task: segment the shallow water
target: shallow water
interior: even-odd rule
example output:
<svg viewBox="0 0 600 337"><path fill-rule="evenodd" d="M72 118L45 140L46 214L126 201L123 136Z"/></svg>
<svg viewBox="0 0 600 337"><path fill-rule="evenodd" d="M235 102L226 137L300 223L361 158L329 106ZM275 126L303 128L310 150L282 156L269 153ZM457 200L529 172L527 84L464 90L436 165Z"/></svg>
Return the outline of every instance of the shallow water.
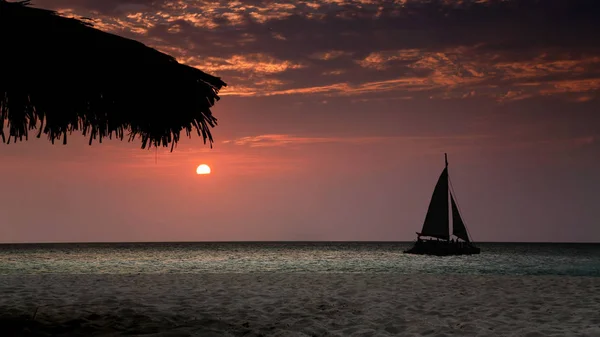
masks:
<svg viewBox="0 0 600 337"><path fill-rule="evenodd" d="M600 276L600 244L547 244L529 243L525 244L485 243L478 244L482 249L482 254L473 256L435 257L408 255L401 252L412 244L400 242L369 243L349 242L237 242L233 243L117 243L95 244L0 244L0 274L149 274L214 273L294 272L339 273L415 273L462 274Z"/></svg>

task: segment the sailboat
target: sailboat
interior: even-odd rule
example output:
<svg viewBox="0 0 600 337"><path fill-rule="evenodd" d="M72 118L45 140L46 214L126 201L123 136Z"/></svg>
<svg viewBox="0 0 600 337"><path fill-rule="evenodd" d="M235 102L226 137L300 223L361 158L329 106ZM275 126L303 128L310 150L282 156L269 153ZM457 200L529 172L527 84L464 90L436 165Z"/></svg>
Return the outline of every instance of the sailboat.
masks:
<svg viewBox="0 0 600 337"><path fill-rule="evenodd" d="M445 155L445 167L440 176L434 189L421 232L417 232L417 240L414 246L403 252L410 254L419 254L445 256L452 255L463 255L480 254L480 248L476 247L470 238L465 224L462 218L449 182L447 153ZM450 234L450 219L452 219L452 232L453 238ZM426 236L426 240L421 238Z"/></svg>

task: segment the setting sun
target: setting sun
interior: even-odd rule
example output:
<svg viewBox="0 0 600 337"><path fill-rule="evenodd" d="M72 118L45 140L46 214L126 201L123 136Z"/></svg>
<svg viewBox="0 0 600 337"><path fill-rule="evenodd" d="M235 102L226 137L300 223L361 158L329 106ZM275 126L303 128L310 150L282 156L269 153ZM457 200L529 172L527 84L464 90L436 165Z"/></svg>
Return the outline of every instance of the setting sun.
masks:
<svg viewBox="0 0 600 337"><path fill-rule="evenodd" d="M196 173L200 175L203 174L210 174L211 172L211 170L209 166L205 164L202 164L198 166L196 170Z"/></svg>

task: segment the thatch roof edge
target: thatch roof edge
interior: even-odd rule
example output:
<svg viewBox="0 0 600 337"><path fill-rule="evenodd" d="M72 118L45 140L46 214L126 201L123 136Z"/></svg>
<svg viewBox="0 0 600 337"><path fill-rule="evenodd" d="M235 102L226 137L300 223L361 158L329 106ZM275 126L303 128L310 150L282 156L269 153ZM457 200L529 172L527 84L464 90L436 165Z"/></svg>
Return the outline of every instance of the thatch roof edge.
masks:
<svg viewBox="0 0 600 337"><path fill-rule="evenodd" d="M91 141L98 138L100 142L105 137L123 139L125 131L129 131L128 141L132 141L139 135L142 139L142 148L153 145L171 146L171 150L179 139L180 131L185 130L188 137L194 128L205 141L213 142L210 128L217 125L217 121L209 109L219 100L218 91L227 84L217 77L190 66L178 63L175 58L137 41L95 29L90 19L84 18L70 18L62 16L56 11L31 7L29 0L14 2L0 0L0 20L7 22L12 19L6 15L26 10L28 14L40 15L46 19L50 18L61 25L72 25L78 29L90 30L85 34L102 34L102 38L117 44L122 44L165 68L161 73L173 80L182 79L185 83L180 85L183 89L179 96L186 94L187 103L178 103L174 105L180 110L196 110L194 111L163 111L162 114L177 115L166 123L157 118L134 111L129 119L119 115L114 125L114 115L98 115L97 111L79 111L61 124L56 122L56 118L49 121L47 117L60 112L43 110L46 97L37 96L8 80L0 81L0 135L4 143L10 143L11 138L15 141L28 138L28 130L39 128L38 139L43 131L52 142L63 137L63 143L66 143L66 135L74 131L81 131L85 135L89 132ZM97 105L110 105L100 92L93 103ZM12 65L0 64L0 73L18 72L8 68ZM0 23L0 28L5 36L16 33ZM4 121L8 121L9 133L8 138L4 133ZM193 99L189 97L190 93L195 93ZM90 110L89 103L84 107ZM165 87L171 83L163 83Z"/></svg>

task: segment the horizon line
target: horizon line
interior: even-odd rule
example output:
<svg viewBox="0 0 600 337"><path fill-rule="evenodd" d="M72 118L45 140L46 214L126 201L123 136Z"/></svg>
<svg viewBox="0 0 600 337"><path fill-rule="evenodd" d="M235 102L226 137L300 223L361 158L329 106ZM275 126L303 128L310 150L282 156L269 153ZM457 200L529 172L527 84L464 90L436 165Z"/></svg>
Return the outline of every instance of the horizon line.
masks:
<svg viewBox="0 0 600 337"><path fill-rule="evenodd" d="M73 242L69 241L35 242L0 242L0 246L7 245L37 245L66 244L184 244L207 243L411 243L415 240L404 241L386 240L300 240L224 240L222 241L85 241ZM600 244L600 242L588 241L478 241L475 243L492 244L575 244Z"/></svg>

